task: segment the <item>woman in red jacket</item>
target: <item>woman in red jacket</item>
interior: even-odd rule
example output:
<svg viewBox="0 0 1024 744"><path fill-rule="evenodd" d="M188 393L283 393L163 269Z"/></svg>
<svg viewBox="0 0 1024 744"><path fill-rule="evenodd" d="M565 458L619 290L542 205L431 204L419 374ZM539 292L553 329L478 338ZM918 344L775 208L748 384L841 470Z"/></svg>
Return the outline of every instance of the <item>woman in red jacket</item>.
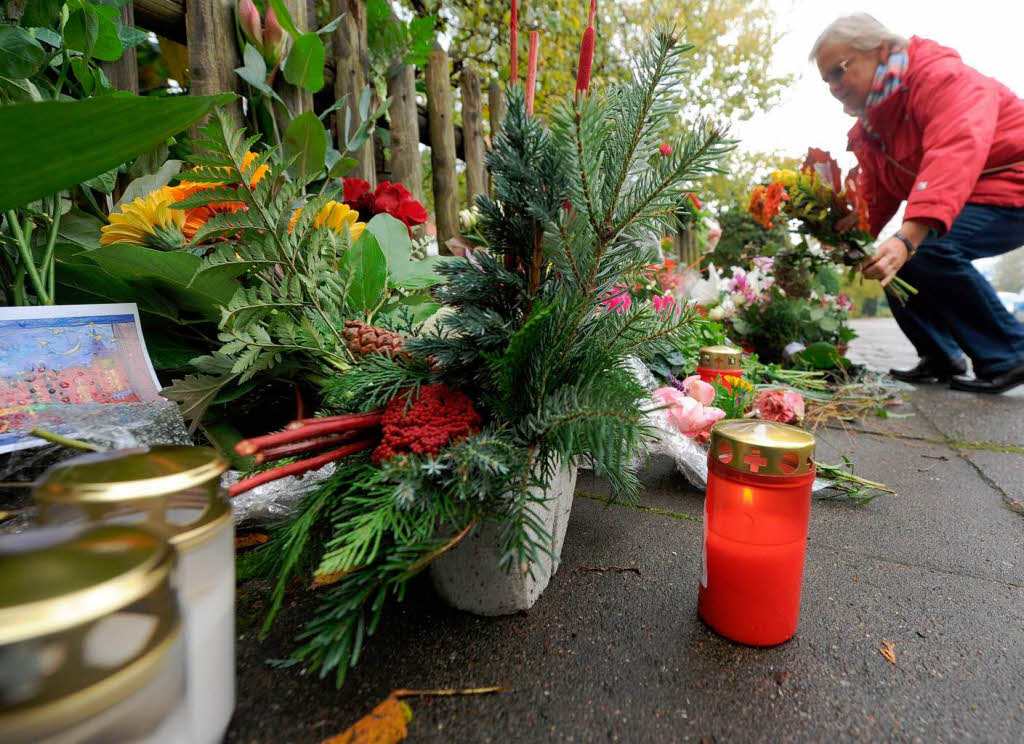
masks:
<svg viewBox="0 0 1024 744"><path fill-rule="evenodd" d="M872 234L876 236L906 200L906 208L899 232L877 245L876 254L861 267L865 276L888 284L897 273L919 291L904 307L892 302L895 318L922 358L915 369L891 371L899 379L916 382L949 381L954 389L998 393L1024 383L1024 327L1007 312L992 287L971 265L973 259L1001 254L1024 245L1024 102L1005 86L964 64L956 52L924 38L903 39L865 13L836 19L821 35L810 53L831 93L857 121L849 135L849 146L860 164L860 185L868 201ZM975 377L967 378L963 351L972 359Z"/></svg>

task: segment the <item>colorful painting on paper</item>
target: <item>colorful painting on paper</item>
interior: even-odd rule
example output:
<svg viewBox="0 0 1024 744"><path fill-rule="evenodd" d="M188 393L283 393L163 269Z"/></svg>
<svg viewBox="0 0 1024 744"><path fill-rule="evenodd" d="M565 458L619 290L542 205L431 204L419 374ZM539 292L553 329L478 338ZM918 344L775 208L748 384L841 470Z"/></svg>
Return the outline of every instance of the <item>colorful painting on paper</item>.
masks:
<svg viewBox="0 0 1024 744"><path fill-rule="evenodd" d="M27 435L38 412L54 405L135 403L159 400L159 387L144 345L135 304L42 307L36 308L0 308L0 453L39 444L40 440Z"/></svg>

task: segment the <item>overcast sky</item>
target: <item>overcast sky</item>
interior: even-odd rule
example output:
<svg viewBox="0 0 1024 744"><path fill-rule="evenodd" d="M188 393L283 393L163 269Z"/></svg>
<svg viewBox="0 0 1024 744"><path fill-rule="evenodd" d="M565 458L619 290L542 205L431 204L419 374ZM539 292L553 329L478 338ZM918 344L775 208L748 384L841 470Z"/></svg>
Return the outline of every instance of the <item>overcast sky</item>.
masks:
<svg viewBox="0 0 1024 744"><path fill-rule="evenodd" d="M830 95L815 66L806 60L810 48L820 32L838 16L859 11L870 13L891 29L907 37L918 35L933 39L958 51L967 63L1005 83L1019 95L1024 96L1024 0L852 0L848 3L829 0L770 0L786 35L775 51L773 62L775 72L794 74L797 78L776 108L739 125L732 132L743 141L741 147L755 151L776 151L795 156L803 155L809 146L816 146L832 152L846 169L854 164L852 155L841 156L846 150L846 133L853 122Z"/></svg>

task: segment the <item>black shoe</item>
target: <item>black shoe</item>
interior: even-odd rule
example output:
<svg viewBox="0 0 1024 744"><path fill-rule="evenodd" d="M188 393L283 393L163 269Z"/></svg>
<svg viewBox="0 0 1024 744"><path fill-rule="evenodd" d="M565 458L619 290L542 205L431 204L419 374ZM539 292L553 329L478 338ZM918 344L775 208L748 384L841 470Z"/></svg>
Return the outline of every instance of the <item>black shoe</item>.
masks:
<svg viewBox="0 0 1024 744"><path fill-rule="evenodd" d="M967 369L966 361L962 358L955 361L951 360L934 360L924 356L914 368L907 370L890 369L890 375L898 380L910 383L923 383L934 382L947 383L956 375L962 375L966 373Z"/></svg>
<svg viewBox="0 0 1024 744"><path fill-rule="evenodd" d="M951 388L959 390L982 393L997 394L1005 392L1019 385L1024 384L1024 363L1006 372L987 378L971 378L964 376L954 376L951 381Z"/></svg>

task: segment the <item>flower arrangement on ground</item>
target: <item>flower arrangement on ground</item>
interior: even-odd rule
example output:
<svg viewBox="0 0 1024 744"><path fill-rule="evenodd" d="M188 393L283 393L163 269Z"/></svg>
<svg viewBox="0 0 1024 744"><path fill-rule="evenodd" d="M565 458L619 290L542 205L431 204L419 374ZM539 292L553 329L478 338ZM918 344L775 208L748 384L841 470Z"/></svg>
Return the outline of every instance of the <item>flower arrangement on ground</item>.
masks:
<svg viewBox="0 0 1024 744"><path fill-rule="evenodd" d="M606 305L656 258L641 246L647 234L665 229L693 184L729 149L721 130L701 122L671 154L653 159L674 109L667 93L682 71L682 56L688 48L669 32L657 34L638 60L634 83L590 94L585 84L554 111L551 129L530 113L526 94L514 85L508 95L508 114L488 156L495 198L480 198L478 231L486 248L437 265L443 281L432 294L444 307L428 328L381 349L364 348L353 366L324 381L323 418L297 422L291 429L239 445L257 455L287 446L306 447L303 456L324 447L361 449L338 462L334 473L304 502L255 560L275 579L274 611L297 570L312 564L322 595L321 609L307 621L297 655L324 674L334 671L339 684L382 614L387 596L401 594L406 582L482 524L496 525L501 541L493 559L508 572L530 572L553 543L541 515L556 473L584 458L611 483L616 498L631 498L639 486L631 464L649 430L643 414L648 395L625 361L669 352L686 334L694 313L659 310L651 302Z"/></svg>
<svg viewBox="0 0 1024 744"><path fill-rule="evenodd" d="M873 251L874 239L868 230L868 206L858 187L856 168L843 180L839 166L829 153L812 147L800 171L782 170L772 172L770 184L758 185L749 196L748 211L765 229L773 228L780 214L786 219L795 221L803 249L807 250L807 237L819 241L832 262L849 267L852 273ZM917 290L896 276L888 290L901 302Z"/></svg>

